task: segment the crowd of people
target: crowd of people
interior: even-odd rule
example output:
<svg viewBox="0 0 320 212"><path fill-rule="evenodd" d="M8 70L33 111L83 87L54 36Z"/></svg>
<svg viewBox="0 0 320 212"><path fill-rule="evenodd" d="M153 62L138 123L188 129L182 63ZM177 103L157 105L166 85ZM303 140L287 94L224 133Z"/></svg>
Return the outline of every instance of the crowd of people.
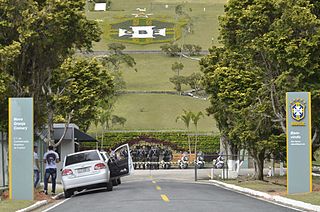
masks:
<svg viewBox="0 0 320 212"><path fill-rule="evenodd" d="M160 165L159 162L163 161L164 162L169 162L172 160L173 156L172 157L172 152L169 148L165 147L162 148L158 146L136 146L131 149L131 153L133 161L134 163L135 161L134 168L137 169L159 169Z"/></svg>

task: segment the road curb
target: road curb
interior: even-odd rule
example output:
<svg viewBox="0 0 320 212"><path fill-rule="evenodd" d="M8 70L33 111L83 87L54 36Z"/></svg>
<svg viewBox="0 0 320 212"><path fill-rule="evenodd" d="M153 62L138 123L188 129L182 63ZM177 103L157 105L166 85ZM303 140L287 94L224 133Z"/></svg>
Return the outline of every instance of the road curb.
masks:
<svg viewBox="0 0 320 212"><path fill-rule="evenodd" d="M34 210L47 204L48 204L48 200L41 200L43 201L38 201L34 204L26 208L15 211L17 212L26 212Z"/></svg>
<svg viewBox="0 0 320 212"><path fill-rule="evenodd" d="M306 210L316 211L320 212L320 206L314 205L300 201L295 200L284 197L277 195L271 195L267 193L253 190L251 189L245 188L238 186L230 184L229 184L215 180L208 180L214 184L224 187L244 193L250 195L262 198L268 200L268 201L272 201L286 205Z"/></svg>
<svg viewBox="0 0 320 212"><path fill-rule="evenodd" d="M23 209L18 210L15 212L28 212L39 208L43 206L48 204L50 202L47 200L41 200L43 201L38 201L32 205L27 207ZM57 200L64 196L64 193L62 192L56 195L57 196L52 197L52 199Z"/></svg>

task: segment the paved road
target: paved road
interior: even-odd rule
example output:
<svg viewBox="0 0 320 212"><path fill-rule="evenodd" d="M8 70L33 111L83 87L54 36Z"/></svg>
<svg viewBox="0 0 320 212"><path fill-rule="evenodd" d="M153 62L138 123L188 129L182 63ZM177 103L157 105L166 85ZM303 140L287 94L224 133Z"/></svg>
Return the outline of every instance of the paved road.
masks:
<svg viewBox="0 0 320 212"><path fill-rule="evenodd" d="M261 212L288 211L294 211L294 210L256 199L231 191L214 186L211 184L196 183L192 182L192 171L180 172L180 180L174 179L174 172L166 176L162 172L152 171L150 176L148 171L136 171L135 175L124 178L122 184L114 188L113 192L107 192L103 189L80 193L67 200L60 205L50 210L50 212L61 211L88 211L92 212L97 211L137 212L148 212L181 211L185 212L228 211L242 212L255 211ZM204 172L200 174L200 178L205 177Z"/></svg>
<svg viewBox="0 0 320 212"><path fill-rule="evenodd" d="M131 54L162 54L164 53L160 50L125 50L121 52L124 52L122 53ZM106 55L110 53L110 51L95 51L88 53L84 53L86 55L95 55L93 56L102 55ZM201 52L200 50L200 55L205 55L209 54L209 51L207 50L202 50ZM81 54L83 53L78 52L76 53Z"/></svg>

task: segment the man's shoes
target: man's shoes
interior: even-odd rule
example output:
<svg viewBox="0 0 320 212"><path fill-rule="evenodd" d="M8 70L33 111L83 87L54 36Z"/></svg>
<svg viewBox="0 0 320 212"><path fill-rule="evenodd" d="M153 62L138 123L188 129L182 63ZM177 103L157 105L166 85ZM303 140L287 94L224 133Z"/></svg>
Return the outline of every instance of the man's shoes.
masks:
<svg viewBox="0 0 320 212"><path fill-rule="evenodd" d="M55 196L57 194L54 192L52 192L52 196Z"/></svg>
<svg viewBox="0 0 320 212"><path fill-rule="evenodd" d="M45 190L42 192L46 195L48 195L48 192Z"/></svg>

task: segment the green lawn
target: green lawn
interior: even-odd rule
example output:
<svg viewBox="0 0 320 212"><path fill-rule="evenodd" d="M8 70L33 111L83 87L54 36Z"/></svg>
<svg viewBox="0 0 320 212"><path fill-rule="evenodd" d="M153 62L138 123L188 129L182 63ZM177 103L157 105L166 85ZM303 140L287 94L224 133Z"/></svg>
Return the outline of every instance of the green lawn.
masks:
<svg viewBox="0 0 320 212"><path fill-rule="evenodd" d="M197 61L183 58L179 60L179 58L156 54L136 54L132 55L135 59L137 64L136 67L139 70L136 72L132 70L125 70L123 73L124 80L126 81L126 90L153 90L160 91L158 90L167 91L174 91L174 85L168 80L175 75L171 68L172 64L176 61L183 63L185 68L180 72L182 76L183 75L189 75L195 72L199 72L200 70L199 62ZM182 87L185 89L191 89L188 87Z"/></svg>
<svg viewBox="0 0 320 212"><path fill-rule="evenodd" d="M194 27L192 34L188 34L182 37L177 43L188 43L200 45L204 49L208 49L213 44L218 44L218 16L223 14L224 5L228 0L189 0L184 6L189 14L192 18ZM98 20L102 29L105 30L107 25L114 22L121 21L121 18L126 17L134 17L130 14L136 13L135 9L139 7L142 8L147 8L147 13L152 13L154 18L163 18L174 21L176 17L175 12L175 6L182 3L182 0L172 0L168 1L156 0L138 0L132 1L122 0L112 1L111 11L101 12L91 12L87 10L86 13L87 17L91 19ZM130 44L126 44L128 50L155 49L160 49L160 44L140 45ZM95 44L94 49L97 50L107 50L107 44L111 42L104 34L101 41ZM164 7L168 4L168 8Z"/></svg>
<svg viewBox="0 0 320 212"><path fill-rule="evenodd" d="M201 111L205 114L205 108L209 107L209 101L208 101L175 95L149 94L127 94L125 95L121 95L115 105L115 110L113 114L125 117L127 121L124 127L114 126L113 129L128 130L185 130L184 123L175 121L177 116L182 114L184 109L196 112ZM202 131L218 133L215 122L211 117L206 116L199 121L198 130ZM95 128L93 127L89 129L89 134L95 134ZM190 130L194 130L193 125ZM98 132L102 131L99 127Z"/></svg>
<svg viewBox="0 0 320 212"><path fill-rule="evenodd" d="M37 201L32 201L8 200L4 200L0 201L0 211L7 212L14 212L20 209L26 208L27 207L35 203Z"/></svg>
<svg viewBox="0 0 320 212"><path fill-rule="evenodd" d="M313 177L313 187L314 191L311 193L295 194L287 195L286 184L286 176L281 177L278 176L270 178L265 178L265 181L261 181L249 179L235 180L229 180L224 182L247 188L248 188L259 191L266 192L272 195L280 195L288 198L313 204L318 205L320 205L320 190L319 192L320 184L320 177Z"/></svg>
<svg viewBox="0 0 320 212"><path fill-rule="evenodd" d="M192 18L194 27L193 29L194 33L185 35L177 42L181 44L187 43L200 45L205 50L209 48L212 44L217 44L218 30L218 16L223 14L223 8L227 0L190 0L187 2L180 0L138 0L132 1L122 0L112 1L112 6L110 11L102 12L91 12L86 9L86 14L89 19L97 20L101 26L102 30L106 30L108 24L122 21L124 17L131 18L133 13L136 13L136 8L147 8L147 13L153 13L152 17L170 21L176 21L175 8L178 4L184 3L184 7L188 13ZM185 129L184 124L175 122L176 117L181 114L183 109L191 110L195 112L202 111L205 113L205 109L211 105L209 101L175 95L145 94L129 94L120 96L115 106L115 110L113 114L125 117L127 121L124 127L118 126L113 126L113 129L133 130L180 130ZM175 61L179 61L179 58L174 58L159 54L141 54L137 55L131 55L136 59L138 72L124 68L123 76L126 83L126 90L133 91L174 91L174 86L169 80L175 73L171 70L171 66ZM184 65L181 75L188 75L200 71L199 62L182 58L181 61ZM199 131L217 132L215 121L210 117L206 117L199 121ZM132 44L125 44L128 50L160 50L161 44L138 45ZM108 43L113 42L108 37L106 33L104 33L100 42L95 43L94 50L106 50ZM94 133L94 128L90 128L89 132ZM187 86L184 86L183 90L191 89ZM168 8L164 7L168 4Z"/></svg>

